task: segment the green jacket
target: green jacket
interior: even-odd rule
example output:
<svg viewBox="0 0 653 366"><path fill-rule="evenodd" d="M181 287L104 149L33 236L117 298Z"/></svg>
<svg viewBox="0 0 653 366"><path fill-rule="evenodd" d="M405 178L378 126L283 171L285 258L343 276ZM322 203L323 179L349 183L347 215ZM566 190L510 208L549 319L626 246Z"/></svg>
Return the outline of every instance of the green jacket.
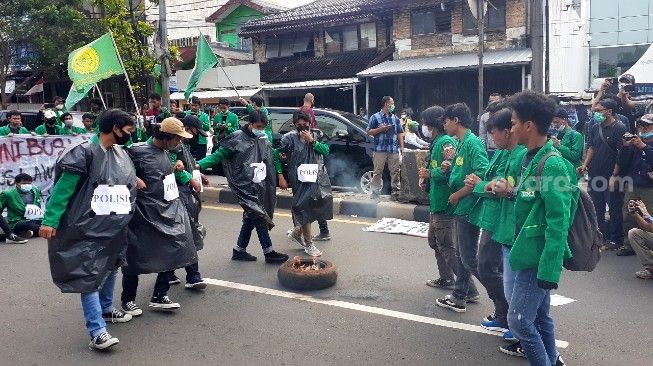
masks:
<svg viewBox="0 0 653 366"><path fill-rule="evenodd" d="M0 127L0 136L6 136L12 133L10 129L9 125L2 127ZM18 134L30 134L30 131L28 130L24 127L20 127Z"/></svg>
<svg viewBox="0 0 653 366"><path fill-rule="evenodd" d="M62 127L61 130L60 129L62 135L84 134L89 133L86 129L73 126L72 125L71 129L67 129L66 127Z"/></svg>
<svg viewBox="0 0 653 366"><path fill-rule="evenodd" d="M558 283L561 275L563 261L571 257L571 253L567 241L568 232L576 211L579 195L579 189L576 183L576 175L574 167L565 159L559 155L548 158L544 166L541 177L535 178L539 161L547 152L556 151L550 140L537 152L532 160L525 169L521 178L523 182L516 193L515 208L516 227L518 232L509 255L510 264L513 271L518 271L536 268L538 280ZM537 189L535 182L541 182L541 189Z"/></svg>
<svg viewBox="0 0 653 366"><path fill-rule="evenodd" d="M448 144L456 148L457 144L455 139L445 134L441 134L436 137L432 143L431 152L431 157L429 165L430 175L430 187L429 191L430 209L431 213L444 213L451 214L454 208L449 204L448 199L451 194L451 190L448 185L448 176L442 172L441 165L444 160L444 149Z"/></svg>
<svg viewBox="0 0 653 366"><path fill-rule="evenodd" d="M54 129L55 127L55 135L69 135L68 131L66 131L64 127L55 124ZM36 134L41 136L46 134L47 132L46 128L44 124L43 124L36 127L35 132Z"/></svg>
<svg viewBox="0 0 653 366"><path fill-rule="evenodd" d="M260 111L267 116L267 124L265 128L265 132L269 139L270 143L273 143L273 137L272 130L271 126L272 122L270 118L270 114L268 110L264 107L261 107ZM248 114L255 110L252 104L248 104L246 108Z"/></svg>
<svg viewBox="0 0 653 366"><path fill-rule="evenodd" d="M560 152L562 156L570 162L575 168L579 167L582 163L583 154L585 142L584 136L570 127L568 127L564 134L559 147L557 148Z"/></svg>
<svg viewBox="0 0 653 366"><path fill-rule="evenodd" d="M492 239L497 242L508 246L512 245L515 235L514 200L506 198L501 198L499 210L496 217L501 219L501 223L495 226ZM500 170L498 174L500 177L505 178L514 188L521 175L523 161L527 151L524 145L517 145L508 153L507 162L503 167L503 171Z"/></svg>
<svg viewBox="0 0 653 366"><path fill-rule="evenodd" d="M502 220L497 220L500 210L500 199L496 195L486 194L484 191L485 186L500 175L503 172L508 161L509 151L497 149L493 155L488 167L485 176L479 178L483 179L474 188L473 194L479 198L469 215L470 222L476 226L493 233Z"/></svg>
<svg viewBox="0 0 653 366"><path fill-rule="evenodd" d="M214 116L213 122L214 138L213 140L215 144L220 140L219 135L220 135L220 131L217 126L224 123L226 127L224 131L224 137L225 137L238 130L240 127L238 116L234 113L230 111L227 111L226 119L223 123L222 118L223 114L219 113Z"/></svg>
<svg viewBox="0 0 653 366"><path fill-rule="evenodd" d="M24 219L25 209L26 206L21 197L21 196L16 187L14 187L1 192L0 193L0 214L6 207L7 211L7 221L12 228L19 222ZM33 204L40 207L41 205L41 192L39 188L33 185L32 191L34 195L34 200Z"/></svg>
<svg viewBox="0 0 653 366"><path fill-rule="evenodd" d="M480 177L485 176L488 166L488 159L484 144L478 137L468 130L460 142L456 151L456 154L452 163L451 172L449 178L449 185L452 191L455 192L461 189L465 186L464 181L466 176L473 173ZM471 194L459 200L458 204L454 209L454 215L459 216L469 215L476 202L479 198Z"/></svg>
<svg viewBox="0 0 653 366"><path fill-rule="evenodd" d="M202 111L200 111L197 116L200 121L202 124L202 129L207 132L210 130L210 118L208 114ZM206 145L208 142L208 138L204 136L200 135L198 137L198 144L202 145ZM186 116L191 114L191 110L184 111Z"/></svg>

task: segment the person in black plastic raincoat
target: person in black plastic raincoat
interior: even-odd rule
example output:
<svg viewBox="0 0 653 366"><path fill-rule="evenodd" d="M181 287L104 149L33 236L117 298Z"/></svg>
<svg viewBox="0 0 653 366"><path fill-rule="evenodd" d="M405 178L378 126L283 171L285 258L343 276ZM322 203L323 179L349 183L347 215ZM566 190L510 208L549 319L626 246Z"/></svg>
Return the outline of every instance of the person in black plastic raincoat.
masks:
<svg viewBox="0 0 653 366"><path fill-rule="evenodd" d="M183 164L184 170L176 172L175 176L179 191L179 195L188 213L191 224L194 240L197 251L203 248L206 231L204 227L199 221L199 214L201 210L201 202L200 193L202 189L201 180L206 184L208 180L199 174L199 170L195 170L197 164L191 152L191 148L189 144L190 139L185 139L174 149L169 151L171 163L175 164L178 160ZM186 281L185 288L199 290L206 288L206 284L200 275L198 262L185 267L186 273ZM205 136L209 135L202 128L202 124L198 117L194 115L183 116L182 122L186 131L194 136L199 134ZM172 277L169 282L171 285L182 283L173 271Z"/></svg>
<svg viewBox="0 0 653 366"><path fill-rule="evenodd" d="M222 162L225 174L227 178L231 189L238 199L239 203L244 210L243 222L237 244L233 247L232 260L245 261L255 261L256 257L246 252L252 230L256 229L267 263L282 263L288 260L288 256L277 252L273 250L269 232L274 225L272 221L276 200L276 194L277 176L281 188L287 188L287 184L281 172L281 165L274 153L265 131L267 120L266 115L258 111L252 111L248 117L248 124L219 142L219 147L216 152L197 162L202 170L216 166Z"/></svg>
<svg viewBox="0 0 653 366"><path fill-rule="evenodd" d="M330 220L333 216L333 200L330 181L324 163L324 157L329 154L329 146L317 141L319 131L310 130L311 117L304 112L295 112L292 119L297 130L286 133L281 140L281 153L288 163L288 171L289 183L293 190L292 213L295 228L287 235L291 240L303 246L306 253L312 256L321 256L321 251L312 243L311 225L314 220Z"/></svg>
<svg viewBox="0 0 653 366"><path fill-rule="evenodd" d="M62 153L57 162L55 172L55 184L46 208L39 235L48 240L48 254L53 282L65 293L81 293L82 308L91 340L89 348L106 349L120 342L107 332L105 319L113 323L130 321L132 317L114 308L112 304L116 271L123 261L122 254L126 244L127 225L131 221L135 205L137 180L133 164L122 145L128 142L134 124L127 113L112 108L100 116L99 133L87 141L71 147Z"/></svg>
<svg viewBox="0 0 653 366"><path fill-rule="evenodd" d="M121 302L124 311L133 315L139 315L143 312L135 303L139 274L158 273L152 297L149 306L155 309L178 309L180 305L170 300L167 293L171 276L175 269L188 266L197 262L197 255L189 216L180 198L175 175L184 171L182 162L176 162L176 168L171 163L168 151L178 146L182 138L193 137L184 130L182 122L172 116L152 127L153 138L144 143L133 144L129 149L129 154L134 164L137 176L144 181L145 187L138 192L138 198L134 216L129 226L126 251L127 266L122 268L123 273Z"/></svg>

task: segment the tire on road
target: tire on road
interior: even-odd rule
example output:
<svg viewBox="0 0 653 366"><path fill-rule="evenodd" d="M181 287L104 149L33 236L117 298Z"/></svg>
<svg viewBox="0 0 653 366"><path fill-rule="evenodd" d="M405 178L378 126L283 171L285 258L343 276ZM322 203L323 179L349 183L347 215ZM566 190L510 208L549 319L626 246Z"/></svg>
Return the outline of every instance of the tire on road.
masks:
<svg viewBox="0 0 653 366"><path fill-rule="evenodd" d="M317 261L322 269L319 271L309 271L303 272L292 269L293 261L291 260L283 264L278 271L278 278L280 283L285 287L293 290L302 291L306 291L319 290L333 286L337 280L337 274L335 265L328 261L318 259ZM306 264L313 261L310 259L302 259L302 263Z"/></svg>

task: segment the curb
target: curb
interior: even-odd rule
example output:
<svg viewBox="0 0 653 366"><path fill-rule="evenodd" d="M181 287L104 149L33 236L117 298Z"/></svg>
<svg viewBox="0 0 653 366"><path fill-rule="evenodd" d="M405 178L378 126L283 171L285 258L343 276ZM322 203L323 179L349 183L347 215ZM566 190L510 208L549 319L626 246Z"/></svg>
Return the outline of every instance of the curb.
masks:
<svg viewBox="0 0 653 366"><path fill-rule="evenodd" d="M333 214L371 218L378 218L389 217L428 223L430 215L430 210L428 205L422 205L408 204L389 201L357 200L348 200L340 198L333 198ZM219 188L207 187L202 194L202 200L206 202L238 205L238 201L234 193L229 188ZM283 194L277 194L277 203L276 207L280 209L291 209L292 205L292 196Z"/></svg>

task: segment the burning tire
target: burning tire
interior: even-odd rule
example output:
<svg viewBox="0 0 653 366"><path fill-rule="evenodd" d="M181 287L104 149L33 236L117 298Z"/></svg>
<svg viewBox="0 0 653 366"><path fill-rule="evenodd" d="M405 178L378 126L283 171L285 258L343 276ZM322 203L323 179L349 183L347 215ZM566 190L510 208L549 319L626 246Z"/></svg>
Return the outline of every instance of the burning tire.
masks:
<svg viewBox="0 0 653 366"><path fill-rule="evenodd" d="M283 286L293 290L304 291L319 290L333 286L337 280L337 274L335 265L327 260L316 259L314 264L313 259L308 258L300 259L296 258L287 262L280 267L278 271L278 277L279 281ZM317 267L318 269L311 269Z"/></svg>

